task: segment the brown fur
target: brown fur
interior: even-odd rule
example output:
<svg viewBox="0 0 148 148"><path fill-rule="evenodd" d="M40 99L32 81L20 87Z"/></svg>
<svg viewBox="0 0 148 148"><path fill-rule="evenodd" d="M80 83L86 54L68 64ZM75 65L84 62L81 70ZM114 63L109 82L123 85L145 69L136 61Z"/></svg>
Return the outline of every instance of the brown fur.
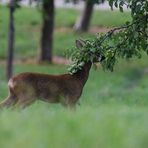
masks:
<svg viewBox="0 0 148 148"><path fill-rule="evenodd" d="M87 62L83 67L82 70L80 70L76 73L72 75L68 74L58 75L53 75L34 73L22 73L15 76L10 79L8 83L9 89L9 94L8 96L0 105L1 108L14 106L23 108L31 104L35 101L38 100L42 100L51 103L60 103L65 106L74 107L76 104L81 95L84 86L88 78L90 67L91 69L91 62Z"/></svg>

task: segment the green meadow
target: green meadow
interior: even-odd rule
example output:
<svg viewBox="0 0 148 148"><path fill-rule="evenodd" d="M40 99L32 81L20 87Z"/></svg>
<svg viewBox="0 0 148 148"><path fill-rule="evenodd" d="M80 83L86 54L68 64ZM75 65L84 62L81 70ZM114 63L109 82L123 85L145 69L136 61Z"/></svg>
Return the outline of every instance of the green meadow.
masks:
<svg viewBox="0 0 148 148"><path fill-rule="evenodd" d="M97 70L91 69L89 78L86 84L82 95L79 101L80 105L77 106L76 111L69 110L58 104L49 104L39 101L38 101L22 111L9 109L0 110L0 147L3 148L147 148L148 146L148 65L148 56L143 54L143 58L139 59L132 59L128 61L123 60L119 60L115 67L114 72L103 71L100 65ZM16 37L15 60L22 60L26 61L32 58L37 58L38 54L41 23L41 16L40 11L33 8L22 8L17 11L15 16L16 28ZM70 48L74 46L75 39L82 37L83 38L93 38L95 34L91 32L83 34L77 34L72 31L72 27L78 14L78 11L69 9L58 9L56 11L54 41L54 49L53 54L57 56L65 56L66 51ZM7 43L8 21L8 10L4 7L0 6L0 59L0 100L3 100L7 95L8 90L5 72L5 63ZM130 20L130 16L129 12L123 13L116 11L95 11L92 21L91 27L111 27L118 26L124 23L124 21ZM14 62L14 74L27 71L54 74L58 74L67 73L67 66L63 65L50 64L40 65L38 63L30 62Z"/></svg>

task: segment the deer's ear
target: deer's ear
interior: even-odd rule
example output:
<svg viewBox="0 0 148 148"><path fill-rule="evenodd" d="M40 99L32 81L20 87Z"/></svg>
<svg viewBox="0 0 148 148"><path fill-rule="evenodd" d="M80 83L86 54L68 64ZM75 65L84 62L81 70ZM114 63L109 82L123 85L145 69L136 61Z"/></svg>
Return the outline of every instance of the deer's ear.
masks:
<svg viewBox="0 0 148 148"><path fill-rule="evenodd" d="M85 41L81 39L77 40L76 41L76 47L79 49L83 48L85 44Z"/></svg>

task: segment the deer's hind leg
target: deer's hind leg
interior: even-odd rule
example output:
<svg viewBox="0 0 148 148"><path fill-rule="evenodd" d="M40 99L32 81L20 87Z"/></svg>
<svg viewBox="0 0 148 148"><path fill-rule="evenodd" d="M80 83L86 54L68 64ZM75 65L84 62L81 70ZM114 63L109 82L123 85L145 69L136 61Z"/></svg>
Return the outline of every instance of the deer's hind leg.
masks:
<svg viewBox="0 0 148 148"><path fill-rule="evenodd" d="M36 99L26 99L25 97L21 97L23 98L19 99L15 106L17 108L23 109L32 104L35 100Z"/></svg>
<svg viewBox="0 0 148 148"><path fill-rule="evenodd" d="M37 97L33 94L35 93L32 93L28 91L29 92L24 93L20 93L17 97L18 97L18 100L15 106L17 108L23 109L28 106L32 104L32 103L36 101Z"/></svg>
<svg viewBox="0 0 148 148"><path fill-rule="evenodd" d="M3 101L0 103L0 108L7 108L11 107L15 105L18 99L17 100L17 96L14 95L10 88L9 89L9 94L7 98Z"/></svg>

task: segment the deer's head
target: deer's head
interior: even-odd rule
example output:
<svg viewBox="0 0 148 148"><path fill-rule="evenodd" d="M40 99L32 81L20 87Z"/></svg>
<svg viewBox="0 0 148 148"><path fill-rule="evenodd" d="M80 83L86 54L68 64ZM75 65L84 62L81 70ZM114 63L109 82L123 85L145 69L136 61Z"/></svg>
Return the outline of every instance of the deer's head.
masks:
<svg viewBox="0 0 148 148"><path fill-rule="evenodd" d="M81 39L77 40L76 41L76 47L81 50L81 53L83 56L84 52L87 52L82 49L85 48L86 43L87 42ZM96 55L94 56L93 57L93 61L92 62L94 63L101 62L106 58L104 56L97 53L95 54L96 53L92 53ZM90 56L91 56L91 55L90 54Z"/></svg>

